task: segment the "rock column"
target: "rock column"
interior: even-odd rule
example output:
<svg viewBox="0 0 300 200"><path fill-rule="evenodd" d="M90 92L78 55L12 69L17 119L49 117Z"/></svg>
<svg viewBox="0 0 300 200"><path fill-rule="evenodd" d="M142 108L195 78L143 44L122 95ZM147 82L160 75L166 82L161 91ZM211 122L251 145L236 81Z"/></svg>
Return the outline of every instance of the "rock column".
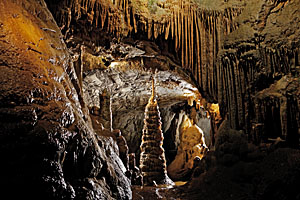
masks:
<svg viewBox="0 0 300 200"><path fill-rule="evenodd" d="M112 119L111 102L111 97L107 89L105 89L100 96L100 112L99 110L100 123L102 123L104 127L105 128L110 130L111 132L112 130Z"/></svg>
<svg viewBox="0 0 300 200"><path fill-rule="evenodd" d="M140 167L143 177L143 181L144 185L169 184L174 184L167 175L166 166L166 162L164 150L162 146L163 144L163 134L161 128L161 124L162 126L161 120L160 113L157 101L155 97L154 79L152 79L152 95L150 98L145 110L145 115L143 133L141 146L140 163Z"/></svg>

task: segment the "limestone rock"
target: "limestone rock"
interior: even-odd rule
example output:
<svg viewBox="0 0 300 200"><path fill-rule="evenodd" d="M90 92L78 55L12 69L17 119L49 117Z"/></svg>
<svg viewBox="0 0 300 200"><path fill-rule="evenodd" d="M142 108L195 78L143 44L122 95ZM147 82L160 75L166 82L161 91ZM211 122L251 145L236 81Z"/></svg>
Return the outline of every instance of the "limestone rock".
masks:
<svg viewBox="0 0 300 200"><path fill-rule="evenodd" d="M132 154L129 154L129 166L131 182L132 185L143 185L143 177L141 173L139 168L137 167L136 162L136 158L134 153L130 153Z"/></svg>
<svg viewBox="0 0 300 200"><path fill-rule="evenodd" d="M245 135L242 131L239 131L231 129L228 120L224 120L219 129L217 133L216 140L215 150L218 161L220 164L231 165L239 161L240 160L245 158L248 151L248 148L247 139Z"/></svg>
<svg viewBox="0 0 300 200"><path fill-rule="evenodd" d="M112 131L112 118L111 101L111 96L107 90L108 89L104 89L104 90L100 96L99 98L100 102L99 118L99 122L103 124L104 128L108 129Z"/></svg>
<svg viewBox="0 0 300 200"><path fill-rule="evenodd" d="M3 196L12 199L30 198L37 199L131 199L130 181L125 177L124 166L110 142L104 138L97 138L89 120L87 109L83 100L79 80L75 72L70 55L62 39L62 35L46 5L43 0L37 1L30 0L22 1L0 1L0 86L0 154L2 161L0 187Z"/></svg>
<svg viewBox="0 0 300 200"><path fill-rule="evenodd" d="M192 124L191 120L186 116L185 116L184 120L181 125L180 138L180 144L178 148L177 154L174 160L168 167L168 173L170 177L174 180L181 180L189 178L191 174L194 167L194 162L195 158L202 159L208 151L208 147L206 146L203 132L196 124Z"/></svg>
<svg viewBox="0 0 300 200"><path fill-rule="evenodd" d="M162 148L163 142L163 134L161 128L161 121L159 109L157 101L155 96L155 92L154 79L152 79L152 94L147 105L145 109L145 113L144 126L141 146L140 163L140 168L142 173L143 179L143 185L168 184L172 184L172 182L167 175L166 166L166 161L163 146Z"/></svg>
<svg viewBox="0 0 300 200"><path fill-rule="evenodd" d="M290 75L288 75L283 77L269 87L257 93L254 100L255 104L256 116L255 120L256 124L252 124L260 127L253 127L251 134L252 139L257 143L264 142L269 142L279 137L283 141L287 144L292 147L298 147L300 134L299 130L300 124L300 114L299 110L300 106L299 101L297 103L297 98L299 98L300 90L299 91L300 85L298 80Z"/></svg>

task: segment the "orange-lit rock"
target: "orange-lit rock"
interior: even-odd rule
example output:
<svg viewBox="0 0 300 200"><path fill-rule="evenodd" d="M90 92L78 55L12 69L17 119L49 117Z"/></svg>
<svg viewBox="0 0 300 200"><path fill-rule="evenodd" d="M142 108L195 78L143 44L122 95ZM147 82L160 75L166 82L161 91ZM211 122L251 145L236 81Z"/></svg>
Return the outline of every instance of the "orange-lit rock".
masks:
<svg viewBox="0 0 300 200"><path fill-rule="evenodd" d="M182 179L187 178L193 167L195 157L203 158L208 150L208 148L205 143L204 135L201 129L195 124L193 124L191 120L186 116L185 116L180 128L180 144L178 148L177 154L174 161L168 166L168 173L171 178L175 180L179 180Z"/></svg>
<svg viewBox="0 0 300 200"><path fill-rule="evenodd" d="M0 156L3 164L0 174L1 178L0 185L3 196L12 199L72 199L76 198L89 199L126 199L131 198L130 182L125 176L125 168L118 155L116 144L108 138L97 136L91 125L87 109L83 100L79 79L75 72L70 54L63 40L62 35L44 1L26 0L8 0L0 2L0 136Z"/></svg>

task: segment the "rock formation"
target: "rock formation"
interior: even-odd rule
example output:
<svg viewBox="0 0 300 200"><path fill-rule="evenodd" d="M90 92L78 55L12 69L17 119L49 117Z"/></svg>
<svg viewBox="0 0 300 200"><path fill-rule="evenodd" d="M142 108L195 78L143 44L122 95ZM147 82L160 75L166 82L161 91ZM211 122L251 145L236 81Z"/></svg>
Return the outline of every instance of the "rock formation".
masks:
<svg viewBox="0 0 300 200"><path fill-rule="evenodd" d="M2 160L0 187L2 195L12 199L131 199L130 181L125 176L126 170L116 151L117 145L107 138L96 136L90 121L86 106L83 101L81 88L68 50L62 39L62 35L44 1L29 0L0 1L0 102L0 156Z"/></svg>
<svg viewBox="0 0 300 200"><path fill-rule="evenodd" d="M263 130L271 124L275 124L277 131L271 131L275 134L273 137L279 136L284 137L290 134L294 135L294 131L286 131L285 127L299 127L297 120L298 116L291 114L288 110L292 109L299 114L299 105L294 100L290 100L290 103L280 108L275 108L277 103L262 103L266 106L261 107L262 102L257 104L257 100L253 94L270 87L274 82L284 77L285 74L292 74L297 77L296 67L299 66L299 30L293 26L300 23L297 14L299 6L299 1L255 1L248 3L243 14L236 19L241 25L236 31L229 35L224 42L224 49L220 52L218 65L216 65L216 69L219 73L218 83L214 90L219 91L217 96L220 108L222 114L228 113L228 118L233 129L243 129L248 135L252 132L260 132L259 135L264 135ZM266 110L274 110L275 112L268 111L268 118L256 118L265 114ZM282 113L286 113L286 120L280 120ZM251 18L254 20L246 21ZM291 27L286 24L291 24ZM297 96L295 91L294 96ZM262 141L267 143L267 140ZM290 143L291 146L295 145Z"/></svg>
<svg viewBox="0 0 300 200"><path fill-rule="evenodd" d="M138 146L140 141L144 107L147 103L148 94L141 83L148 79L151 69L159 69L160 99L165 140L164 145L169 163L173 160L180 143L190 143L184 152L188 154L180 159L187 169L192 168L192 179L184 186L170 190L153 187L137 187L141 189L148 188L149 196L141 190L138 195L152 198L179 199L299 199L300 169L299 157L300 119L300 93L299 89L300 65L300 39L299 18L300 0L82 0L0 0L0 153L2 168L0 172L0 188L12 199L30 198L37 199L132 199L129 176L132 184L142 184L139 170L135 167L133 153L128 159L128 153L131 149L139 158ZM209 111L211 122L204 133L205 137L211 138L211 150L201 159L201 151L194 153L189 139L185 141L180 137L179 130L183 117L190 114L190 118L196 121L195 111L188 113L195 99L197 103L204 101L203 108ZM141 167L159 168L166 183L164 155L159 142L159 148L150 145L142 147L146 158L156 151L161 162L146 163ZM160 127L159 120L148 110L147 126ZM109 96L103 95L103 88L110 88L112 98L120 100L110 103ZM218 104L220 113L211 113L211 103ZM146 184L155 184L150 176L145 176ZM122 129L123 137L118 130L112 130L112 119L115 127ZM112 116L111 107L119 112ZM206 149L195 145L195 150ZM158 138L163 138L159 129ZM202 132L194 127L195 133ZM154 106L149 109L159 110ZM211 126L211 137L208 133ZM156 121L149 120L152 116Z"/></svg>
<svg viewBox="0 0 300 200"><path fill-rule="evenodd" d="M74 53L80 55L81 51L79 47L71 44L78 42L83 43L91 49L92 54L97 55L97 48L89 45L93 43L98 45L107 46L108 37L104 33L112 34L120 40L125 36L137 39L147 39L152 40L159 44L163 53L171 55L179 61L182 68L191 73L203 95L210 102L218 102L223 119L227 115L232 128L244 130L246 134L250 134L253 127L259 124L269 123L268 121L262 122L256 121L254 98L250 95L268 87L288 73L296 74L299 69L299 32L296 26L300 21L297 14L299 0L279 0L258 0L252 1L236 0L222 1L224 0L206 1L191 0L187 1L180 0L152 1L150 3L142 0L108 1L76 0L65 1L54 4L50 4L50 8L53 12L55 17ZM298 127L296 117L289 114L288 118L292 120L293 127ZM287 124L283 119L280 126L284 128ZM292 107L298 110L298 105L294 102ZM274 113L274 118L279 118L278 114ZM84 18L88 19L85 23L81 22ZM79 31L79 27L87 31ZM99 41L99 37L106 38ZM92 31L86 30L88 26ZM288 28L288 23L293 25Z"/></svg>
<svg viewBox="0 0 300 200"><path fill-rule="evenodd" d="M111 131L112 131L113 127L112 126L112 118L111 101L112 101L111 96L107 89L103 89L105 90L100 95L99 99L100 101L99 105L100 105L99 115L99 119L100 123L102 123L104 127L105 128Z"/></svg>
<svg viewBox="0 0 300 200"><path fill-rule="evenodd" d="M157 100L156 99L154 78L152 78L152 94L147 105L146 104L145 113L144 126L141 146L140 163L140 168L142 173L143 179L143 184L145 185L168 184L172 184L172 182L167 175L166 166L166 161L163 146L162 148L163 142L163 134L161 128L161 122L160 113Z"/></svg>
<svg viewBox="0 0 300 200"><path fill-rule="evenodd" d="M206 147L203 131L195 124L193 124L193 120L191 120L186 116L185 116L181 125L180 132L180 144L178 148L177 154L174 160L168 167L168 174L172 180L186 180L190 178L194 164L194 160L196 157L200 159L204 157L208 150L207 145Z"/></svg>
<svg viewBox="0 0 300 200"><path fill-rule="evenodd" d="M136 162L136 158L134 153L130 153L132 154L129 154L129 167L130 173L129 175L131 180L131 184L134 185L143 185L143 177L141 173L139 168L137 167Z"/></svg>
<svg viewBox="0 0 300 200"><path fill-rule="evenodd" d="M119 129L105 128L101 122L109 122L105 125L111 126L111 118L107 120L103 120L103 116L111 116L110 104L110 103L107 104L110 106L105 107L110 112L106 113L106 115L102 113L101 115L100 112L101 110L97 107L95 106L90 109L90 115L92 123L93 128L97 135L101 137L101 136L110 137L114 140L118 147L118 150L115 150L122 161L127 171L129 170L129 164L128 147L127 143L125 139L122 135L120 130ZM107 99L110 100L110 98Z"/></svg>

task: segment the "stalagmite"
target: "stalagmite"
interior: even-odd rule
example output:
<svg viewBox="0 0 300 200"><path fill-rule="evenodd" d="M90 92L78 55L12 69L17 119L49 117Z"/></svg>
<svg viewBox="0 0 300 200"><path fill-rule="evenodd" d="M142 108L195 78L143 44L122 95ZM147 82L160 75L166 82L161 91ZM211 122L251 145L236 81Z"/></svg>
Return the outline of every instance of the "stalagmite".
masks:
<svg viewBox="0 0 300 200"><path fill-rule="evenodd" d="M140 161L140 168L142 173L144 185L167 184L169 185L173 183L167 175L166 166L166 162L164 150L162 146L163 144L163 134L161 128L161 122L160 113L157 101L155 95L154 77L152 80L152 94L146 107L145 112L144 126L143 131L142 142L140 148L141 148Z"/></svg>
<svg viewBox="0 0 300 200"><path fill-rule="evenodd" d="M112 131L112 119L111 102L111 97L107 90L106 88L100 96L100 103L99 120L100 118L99 122L103 124L104 128L108 129L108 130Z"/></svg>

